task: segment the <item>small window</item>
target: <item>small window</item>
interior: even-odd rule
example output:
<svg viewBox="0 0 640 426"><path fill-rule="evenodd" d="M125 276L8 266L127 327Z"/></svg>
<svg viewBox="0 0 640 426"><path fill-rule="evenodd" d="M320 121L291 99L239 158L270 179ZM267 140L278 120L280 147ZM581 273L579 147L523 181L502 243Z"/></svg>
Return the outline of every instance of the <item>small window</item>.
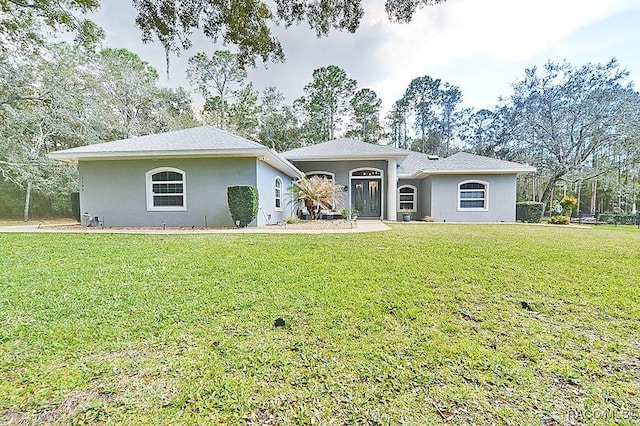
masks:
<svg viewBox="0 0 640 426"><path fill-rule="evenodd" d="M312 172L308 173L305 173L306 178L310 178L314 176L325 179L329 181L334 181L335 176L333 173L325 172Z"/></svg>
<svg viewBox="0 0 640 426"><path fill-rule="evenodd" d="M354 177L381 177L381 171L377 170L364 169L360 170L356 170L351 172L351 176Z"/></svg>
<svg viewBox="0 0 640 426"><path fill-rule="evenodd" d="M464 182L459 185L459 210L488 210L487 197L487 184L483 182Z"/></svg>
<svg viewBox="0 0 640 426"><path fill-rule="evenodd" d="M416 187L410 185L406 185L398 188L398 203L399 211L416 212L417 210L417 192Z"/></svg>
<svg viewBox="0 0 640 426"><path fill-rule="evenodd" d="M154 211L181 211L186 210L185 185L186 184L185 173L179 169L167 168L160 168L146 172L146 179L147 205L147 210Z"/></svg>
<svg viewBox="0 0 640 426"><path fill-rule="evenodd" d="M275 182L275 209L280 211L281 209L282 211L282 188L283 184L282 180L278 177L276 177Z"/></svg>

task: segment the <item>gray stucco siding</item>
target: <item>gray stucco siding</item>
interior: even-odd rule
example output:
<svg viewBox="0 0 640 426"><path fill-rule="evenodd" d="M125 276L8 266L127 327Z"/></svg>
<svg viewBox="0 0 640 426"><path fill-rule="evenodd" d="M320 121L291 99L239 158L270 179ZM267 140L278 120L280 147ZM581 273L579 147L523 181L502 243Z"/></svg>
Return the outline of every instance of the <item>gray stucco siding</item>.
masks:
<svg viewBox="0 0 640 426"><path fill-rule="evenodd" d="M168 226L205 226L205 215L208 226L234 226L228 209L226 192L229 185L256 185L256 158L204 158L200 159L133 160L105 161L79 161L81 213L87 212L92 216L104 217L105 226L160 226L164 223ZM185 174L185 189L186 211L148 211L146 197L146 172L161 167L180 168Z"/></svg>
<svg viewBox="0 0 640 426"><path fill-rule="evenodd" d="M427 177L422 180L421 185L421 189L422 189L421 193L422 197L418 201L421 207L421 212L423 213L423 217L428 216L432 216L432 204L431 206L432 198L432 186L431 177Z"/></svg>
<svg viewBox="0 0 640 426"><path fill-rule="evenodd" d="M442 175L431 177L431 215L437 222L515 222L516 187L516 175ZM466 210L459 209L459 197L458 190L460 183L466 181L476 181L485 182L488 186L486 211Z"/></svg>
<svg viewBox="0 0 640 426"><path fill-rule="evenodd" d="M292 178L265 163L257 161L257 184L260 200L260 206L257 219L258 226L278 223L283 221L288 217L293 216L292 209L294 208L290 188L292 184ZM280 178L282 181L281 206L280 210L276 208L275 193L275 186L276 178Z"/></svg>
<svg viewBox="0 0 640 426"><path fill-rule="evenodd" d="M382 215L386 217L387 169L387 161L383 160L357 160L355 161L294 161L295 166L302 171L306 173L313 172L329 172L335 174L335 182L348 188L345 201L345 207L352 205L350 198L350 171L357 169L377 169L382 170L382 177L381 181L382 193Z"/></svg>

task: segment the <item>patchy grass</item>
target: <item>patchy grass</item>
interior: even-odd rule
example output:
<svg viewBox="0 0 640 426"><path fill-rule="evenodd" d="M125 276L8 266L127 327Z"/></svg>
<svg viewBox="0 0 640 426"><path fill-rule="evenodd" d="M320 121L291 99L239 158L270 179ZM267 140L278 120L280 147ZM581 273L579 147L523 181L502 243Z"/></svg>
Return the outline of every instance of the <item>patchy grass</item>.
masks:
<svg viewBox="0 0 640 426"><path fill-rule="evenodd" d="M0 226L31 226L29 225L37 226L40 224L45 225L70 224L74 224L78 222L72 218L43 218L41 219L31 219L26 222L22 220L18 219L0 219Z"/></svg>
<svg viewBox="0 0 640 426"><path fill-rule="evenodd" d="M0 424L66 423L159 424L224 423L269 424L498 424L521 425L607 424L636 425L640 419L640 234L607 229L505 225L397 224L389 232L365 234L287 235L226 234L192 235L0 234ZM285 327L273 327L277 317L285 318Z"/></svg>

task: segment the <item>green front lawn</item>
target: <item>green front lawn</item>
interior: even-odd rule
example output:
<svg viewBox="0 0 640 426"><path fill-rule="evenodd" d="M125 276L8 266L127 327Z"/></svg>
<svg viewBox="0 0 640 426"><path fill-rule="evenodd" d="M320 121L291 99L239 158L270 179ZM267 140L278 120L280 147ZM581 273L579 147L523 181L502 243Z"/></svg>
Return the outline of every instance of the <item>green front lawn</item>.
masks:
<svg viewBox="0 0 640 426"><path fill-rule="evenodd" d="M605 424L637 425L640 420L640 232L510 225L397 224L388 232L363 234L287 235L231 234L183 235L33 234L0 234L0 424L60 423L167 424L354 424L501 424L524 425ZM285 327L273 327L277 317L285 319Z"/></svg>

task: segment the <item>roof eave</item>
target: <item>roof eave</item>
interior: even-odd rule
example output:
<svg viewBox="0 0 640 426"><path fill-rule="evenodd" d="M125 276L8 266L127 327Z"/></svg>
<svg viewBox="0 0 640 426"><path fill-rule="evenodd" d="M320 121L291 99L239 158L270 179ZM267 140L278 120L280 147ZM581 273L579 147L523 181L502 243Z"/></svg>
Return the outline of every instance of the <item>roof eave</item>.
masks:
<svg viewBox="0 0 640 426"><path fill-rule="evenodd" d="M302 178L305 174L297 168L278 153L272 150L268 150L264 155L258 157L258 159L285 173L291 177Z"/></svg>
<svg viewBox="0 0 640 426"><path fill-rule="evenodd" d="M308 156L302 157L285 157L290 161L340 161L369 160L397 160L408 156L403 154L398 155L378 154L367 155L357 154L350 154L348 155L342 155L338 156L332 155Z"/></svg>
<svg viewBox="0 0 640 426"><path fill-rule="evenodd" d="M57 160L76 164L80 161L109 161L126 159L131 160L166 158L208 158L249 157L258 159L293 177L301 177L305 174L279 154L266 147L258 149L253 148L249 149L218 150L168 151L142 151L120 152L95 152L87 153L57 152L46 154L51 158Z"/></svg>
<svg viewBox="0 0 640 426"><path fill-rule="evenodd" d="M404 175L411 179L417 179L427 177L433 175L506 175L514 175L535 172L537 168L531 167L532 168L509 169L483 169L479 170L469 169L463 169L457 170L453 169L445 170L420 170L410 175Z"/></svg>
<svg viewBox="0 0 640 426"><path fill-rule="evenodd" d="M46 154L51 158L57 160L71 162L77 162L83 160L110 160L133 159L144 159L165 157L182 158L196 158L241 156L246 157L255 157L266 153L270 150L265 147L265 149L257 149L253 148L249 149L211 150L181 150L159 151L140 151L112 152L108 151L96 152L66 152L62 151Z"/></svg>

